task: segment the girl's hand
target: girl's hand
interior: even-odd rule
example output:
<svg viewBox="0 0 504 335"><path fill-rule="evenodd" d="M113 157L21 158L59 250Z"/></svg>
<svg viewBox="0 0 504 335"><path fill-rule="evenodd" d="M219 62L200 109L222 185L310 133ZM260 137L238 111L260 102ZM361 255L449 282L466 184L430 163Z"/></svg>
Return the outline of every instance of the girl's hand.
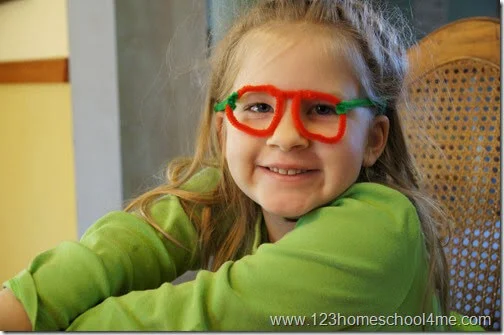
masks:
<svg viewBox="0 0 504 335"><path fill-rule="evenodd" d="M0 331L32 331L32 326L27 314L23 306L17 299L13 293L8 289L0 290Z"/></svg>

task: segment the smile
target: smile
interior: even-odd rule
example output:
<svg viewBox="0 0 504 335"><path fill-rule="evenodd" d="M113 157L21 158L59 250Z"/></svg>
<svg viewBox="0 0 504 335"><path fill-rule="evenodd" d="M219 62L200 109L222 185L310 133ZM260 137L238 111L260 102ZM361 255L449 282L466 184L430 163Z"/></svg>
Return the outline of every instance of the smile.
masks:
<svg viewBox="0 0 504 335"><path fill-rule="evenodd" d="M269 170L276 173L283 175L295 175L305 173L309 170L290 169L284 169L273 167L268 167Z"/></svg>

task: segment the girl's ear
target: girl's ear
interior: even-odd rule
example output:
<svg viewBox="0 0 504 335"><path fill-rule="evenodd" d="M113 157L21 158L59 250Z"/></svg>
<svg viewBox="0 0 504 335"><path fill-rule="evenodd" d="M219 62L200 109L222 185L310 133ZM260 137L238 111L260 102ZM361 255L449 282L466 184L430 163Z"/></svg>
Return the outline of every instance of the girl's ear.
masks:
<svg viewBox="0 0 504 335"><path fill-rule="evenodd" d="M371 125L369 129L368 137L363 160L363 167L371 167L376 162L383 152L387 143L388 136L389 130L390 125L388 117L381 115L376 117L371 121Z"/></svg>

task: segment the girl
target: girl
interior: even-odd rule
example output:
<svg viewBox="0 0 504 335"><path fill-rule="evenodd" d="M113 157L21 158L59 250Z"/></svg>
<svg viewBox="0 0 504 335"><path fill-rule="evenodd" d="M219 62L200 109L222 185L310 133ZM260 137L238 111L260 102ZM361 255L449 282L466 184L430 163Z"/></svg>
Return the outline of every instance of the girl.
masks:
<svg viewBox="0 0 504 335"><path fill-rule="evenodd" d="M39 330L263 330L288 329L333 331L342 329L377 330L445 329L440 325L407 321L423 314L434 317L445 314L448 303L447 270L434 215L440 213L420 191L413 163L407 151L396 109L406 69L405 53L399 34L367 1L340 0L326 1L263 1L239 18L215 50L207 98L194 159L176 161L168 168L168 183L142 195L121 212L110 213L92 226L79 243L68 242L37 257L26 270L6 283L1 300L0 326ZM187 270L204 268L195 280L175 286L169 283ZM7 322L22 319L16 326Z"/></svg>

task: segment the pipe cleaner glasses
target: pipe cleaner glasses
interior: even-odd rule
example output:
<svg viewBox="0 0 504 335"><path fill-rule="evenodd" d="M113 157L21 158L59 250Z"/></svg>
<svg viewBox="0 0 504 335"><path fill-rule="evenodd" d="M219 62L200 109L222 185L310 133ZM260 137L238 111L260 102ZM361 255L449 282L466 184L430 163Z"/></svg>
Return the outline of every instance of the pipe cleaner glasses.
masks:
<svg viewBox="0 0 504 335"><path fill-rule="evenodd" d="M306 138L326 143L336 143L343 137L346 127L346 113L356 107L384 107L380 103L367 99L356 99L344 101L330 94L309 90L285 91L270 85L261 85L259 86L245 86L233 93L225 100L215 105L214 111L219 112L225 111L227 117L231 124L246 133L255 136L263 137L272 135L279 123L284 113L284 104L286 99L292 99L291 113L296 127L300 134ZM383 114L383 108L379 111Z"/></svg>

